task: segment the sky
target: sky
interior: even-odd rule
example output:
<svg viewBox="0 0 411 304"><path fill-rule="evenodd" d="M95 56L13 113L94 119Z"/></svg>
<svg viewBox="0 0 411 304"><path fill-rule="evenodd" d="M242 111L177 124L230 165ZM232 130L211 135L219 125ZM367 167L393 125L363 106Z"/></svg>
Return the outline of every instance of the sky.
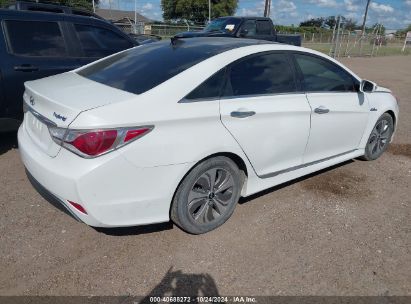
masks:
<svg viewBox="0 0 411 304"><path fill-rule="evenodd" d="M313 18L331 16L340 14L346 17L351 18L357 21L361 24L367 0L294 0L290 1L282 0L272 0L271 17L276 24L289 25L298 25L301 21ZM385 25L386 29L401 29L411 24L411 0L371 0L367 24L370 25L379 22ZM154 20L162 20L162 13L160 0L136 0L137 7L137 11L143 15ZM264 0L239 0L239 4L235 15L248 16L262 16L264 11ZM100 8L109 8L111 3L111 9L134 10L135 0L101 0Z"/></svg>

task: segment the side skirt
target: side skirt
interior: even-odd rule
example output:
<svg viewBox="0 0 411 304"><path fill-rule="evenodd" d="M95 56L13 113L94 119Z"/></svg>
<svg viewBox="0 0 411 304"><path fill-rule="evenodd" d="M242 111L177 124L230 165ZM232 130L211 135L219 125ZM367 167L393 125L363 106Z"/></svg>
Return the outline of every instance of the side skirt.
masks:
<svg viewBox="0 0 411 304"><path fill-rule="evenodd" d="M349 160L364 155L364 149L358 149L351 151L310 163L280 171L272 173L276 175L263 178L256 175L252 178L249 177L247 184L247 188L244 197L251 195L256 193L292 180L309 174L332 166Z"/></svg>

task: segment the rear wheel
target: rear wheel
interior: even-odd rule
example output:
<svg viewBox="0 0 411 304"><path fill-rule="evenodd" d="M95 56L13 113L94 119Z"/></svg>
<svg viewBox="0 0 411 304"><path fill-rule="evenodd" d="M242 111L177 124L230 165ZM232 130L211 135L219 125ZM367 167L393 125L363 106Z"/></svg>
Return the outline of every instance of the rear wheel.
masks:
<svg viewBox="0 0 411 304"><path fill-rule="evenodd" d="M374 160L380 157L386 150L391 140L394 128L392 116L385 112L378 120L371 133L365 148L365 153L362 158L365 160Z"/></svg>
<svg viewBox="0 0 411 304"><path fill-rule="evenodd" d="M240 171L235 163L230 159L226 157L214 157L206 160L196 166L184 179L179 186L173 201L171 211L171 218L176 225L188 232L194 234L201 234L213 230L220 226L231 216L240 197L241 185Z"/></svg>

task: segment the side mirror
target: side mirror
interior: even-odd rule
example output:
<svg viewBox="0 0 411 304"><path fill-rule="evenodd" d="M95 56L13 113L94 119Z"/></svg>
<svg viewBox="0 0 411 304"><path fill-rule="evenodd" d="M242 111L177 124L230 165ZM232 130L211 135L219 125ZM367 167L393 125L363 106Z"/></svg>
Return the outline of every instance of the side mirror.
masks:
<svg viewBox="0 0 411 304"><path fill-rule="evenodd" d="M377 87L377 85L373 82L366 80L362 80L360 86L360 91L362 92L371 93L375 91Z"/></svg>

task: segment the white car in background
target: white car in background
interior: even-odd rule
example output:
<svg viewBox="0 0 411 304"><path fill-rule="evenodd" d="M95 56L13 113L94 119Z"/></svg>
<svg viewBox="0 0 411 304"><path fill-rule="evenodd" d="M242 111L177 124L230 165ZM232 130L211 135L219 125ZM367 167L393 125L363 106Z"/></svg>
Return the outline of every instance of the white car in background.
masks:
<svg viewBox="0 0 411 304"><path fill-rule="evenodd" d="M212 230L224 223L231 215L239 199L268 188L353 158L376 159L386 150L394 132L398 117L398 103L389 90L361 79L348 69L331 58L313 50L263 41L225 38L190 38L154 43L127 50L70 72L26 83L24 121L18 132L20 154L30 178L60 202L78 219L91 226L102 227L130 226L172 221L187 232L198 234Z"/></svg>

